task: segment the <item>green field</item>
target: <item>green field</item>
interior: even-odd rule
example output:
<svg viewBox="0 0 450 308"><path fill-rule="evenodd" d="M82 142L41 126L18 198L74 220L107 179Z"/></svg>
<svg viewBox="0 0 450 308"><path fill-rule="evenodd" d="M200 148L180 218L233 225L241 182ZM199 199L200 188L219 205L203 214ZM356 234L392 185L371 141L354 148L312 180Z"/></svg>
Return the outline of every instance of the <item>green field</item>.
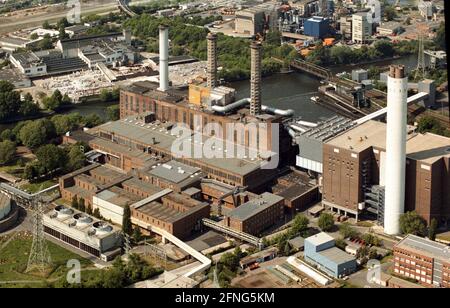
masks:
<svg viewBox="0 0 450 308"><path fill-rule="evenodd" d="M34 183L30 183L22 185L20 188L25 191L29 193L35 193L47 188L48 188L56 184L57 184L57 182L53 180L46 180L46 181Z"/></svg>
<svg viewBox="0 0 450 308"><path fill-rule="evenodd" d="M75 259L79 260L83 269L92 268L94 272L95 270L90 261L51 242L47 241L48 246L52 259L52 266L44 276L38 272L25 273L28 261L28 257L32 242L32 235L21 232L14 235L14 238L7 244L8 237L0 237L0 281L3 282L7 281L12 283L1 283L0 288L17 287L45 287L49 284L57 281L66 276L68 270L66 266L67 261L71 259Z"/></svg>

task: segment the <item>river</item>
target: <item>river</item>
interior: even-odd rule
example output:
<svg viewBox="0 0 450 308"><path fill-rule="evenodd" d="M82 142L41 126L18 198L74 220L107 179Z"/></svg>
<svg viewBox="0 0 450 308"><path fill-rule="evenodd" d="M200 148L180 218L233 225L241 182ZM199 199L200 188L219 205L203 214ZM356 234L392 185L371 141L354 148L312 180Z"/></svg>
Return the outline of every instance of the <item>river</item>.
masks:
<svg viewBox="0 0 450 308"><path fill-rule="evenodd" d="M321 80L304 73L295 72L290 74L277 74L263 79L262 92L262 98L263 104L282 109L293 109L296 115L307 121L319 121L333 116L334 112L311 102L310 98L316 94ZM333 67L332 71L337 73L344 71L351 72L352 69L363 67L367 68L373 65L380 66L387 66L390 64L404 64L408 70L414 69L417 64L416 56L413 55L399 59L384 61L365 65ZM83 116L94 113L106 120L106 107L114 103L95 102L95 103L78 104L69 109L65 110L63 113L77 112ZM237 90L237 99L250 97L250 84L249 80L230 83L229 85ZM12 128L16 124L13 123L9 124L0 124L0 132L7 128Z"/></svg>

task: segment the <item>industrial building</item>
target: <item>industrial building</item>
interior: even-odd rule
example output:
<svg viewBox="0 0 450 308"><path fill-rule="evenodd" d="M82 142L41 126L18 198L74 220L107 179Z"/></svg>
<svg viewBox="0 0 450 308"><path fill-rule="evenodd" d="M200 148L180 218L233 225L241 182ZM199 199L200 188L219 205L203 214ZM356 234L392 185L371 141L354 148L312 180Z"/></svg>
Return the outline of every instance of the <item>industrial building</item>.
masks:
<svg viewBox="0 0 450 308"><path fill-rule="evenodd" d="M315 39L322 38L329 34L330 31L329 20L330 19L318 16L315 16L311 18L306 20L304 24L304 34L308 36L314 37Z"/></svg>
<svg viewBox="0 0 450 308"><path fill-rule="evenodd" d="M372 35L372 24L369 19L368 17L368 13L366 12L359 12L352 15L352 41L356 43L363 44L367 43L370 38Z"/></svg>
<svg viewBox="0 0 450 308"><path fill-rule="evenodd" d="M393 247L394 257L394 270L395 274L411 279L415 280L422 285L429 287L435 287L450 288L450 250L448 246L423 238L409 234Z"/></svg>
<svg viewBox="0 0 450 308"><path fill-rule="evenodd" d="M352 22L353 18L350 16L342 16L344 17L340 17L339 21L340 29L340 34L343 35L344 38L349 40L352 39Z"/></svg>
<svg viewBox="0 0 450 308"><path fill-rule="evenodd" d="M13 68L9 69L1 69L0 72L0 80L4 80L9 82L14 85L15 89L27 88L32 86L32 83L30 79L18 69L16 68Z"/></svg>
<svg viewBox="0 0 450 308"><path fill-rule="evenodd" d="M387 170L386 143L386 124L374 121L369 121L350 129L325 143L323 149L323 205L345 215L352 214L357 218L359 213L365 209L383 216L384 210L384 199L386 183L386 178L392 177L392 168ZM429 133L421 134L412 132L407 135L406 148L406 161L405 165L406 177L401 178L405 183L405 211L415 210L429 223L433 217L442 223L450 218L450 202L448 194L444 193L450 182L450 165L450 139Z"/></svg>
<svg viewBox="0 0 450 308"><path fill-rule="evenodd" d="M259 34L264 34L265 31L274 27L277 26L278 16L278 8L276 4L270 3L265 3L258 5L239 11L235 12L235 32L245 34L249 36L253 36Z"/></svg>
<svg viewBox="0 0 450 308"><path fill-rule="evenodd" d="M19 210L15 203L5 194L4 193L0 193L0 233L12 227L16 222L19 215Z"/></svg>
<svg viewBox="0 0 450 308"><path fill-rule="evenodd" d="M305 261L316 266L320 270L333 277L337 278L341 278L355 272L357 265L355 257L350 255L336 247L335 246L335 239L326 233L322 232L305 239L304 246L304 255Z"/></svg>
<svg viewBox="0 0 450 308"><path fill-rule="evenodd" d="M432 18L435 12L435 8L432 0L420 0L418 3L418 9L421 16L427 20Z"/></svg>
<svg viewBox="0 0 450 308"><path fill-rule="evenodd" d="M282 220L284 216L284 212L283 197L282 197L266 192L257 197L241 205L227 214L224 219L224 225L237 231L248 233L246 234L258 235L267 228Z"/></svg>
<svg viewBox="0 0 450 308"><path fill-rule="evenodd" d="M73 209L59 205L43 214L43 220L44 232L48 235L76 248L105 261L111 261L118 255L120 255L121 251L122 237L119 229L103 221Z"/></svg>
<svg viewBox="0 0 450 308"><path fill-rule="evenodd" d="M133 224L138 225L145 233L152 234L162 234L159 230L163 230L180 239L184 239L190 236L193 232L201 230L201 220L210 216L210 206L208 203L196 200L182 194L172 192L167 189L154 196L151 196L136 203L131 206L131 216Z"/></svg>

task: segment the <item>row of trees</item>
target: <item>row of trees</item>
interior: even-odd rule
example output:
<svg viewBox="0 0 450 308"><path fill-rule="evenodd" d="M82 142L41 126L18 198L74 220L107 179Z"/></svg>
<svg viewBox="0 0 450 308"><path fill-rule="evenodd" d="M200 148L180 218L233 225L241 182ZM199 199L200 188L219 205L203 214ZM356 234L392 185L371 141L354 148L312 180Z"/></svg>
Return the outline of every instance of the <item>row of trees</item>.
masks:
<svg viewBox="0 0 450 308"><path fill-rule="evenodd" d="M112 267L108 269L99 271L96 275L88 275L88 278L83 280L80 284L70 284L65 277L53 285L49 285L52 287L63 288L123 288L139 281L146 280L162 273L163 270L152 266L135 254L130 254L128 262L123 262L120 257L117 257L113 263Z"/></svg>

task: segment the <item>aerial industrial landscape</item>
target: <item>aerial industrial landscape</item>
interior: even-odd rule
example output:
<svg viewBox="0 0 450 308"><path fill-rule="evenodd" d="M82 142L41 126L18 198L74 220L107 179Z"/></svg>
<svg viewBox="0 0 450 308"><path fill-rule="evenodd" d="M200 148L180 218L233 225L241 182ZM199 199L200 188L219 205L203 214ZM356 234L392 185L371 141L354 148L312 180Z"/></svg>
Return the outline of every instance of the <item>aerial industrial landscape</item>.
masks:
<svg viewBox="0 0 450 308"><path fill-rule="evenodd" d="M26 1L0 0L0 288L145 288L194 289L204 293L213 288L233 289L235 293L226 293L220 302L276 302L271 293L247 293L246 297L236 297L240 290L368 288L450 288L450 121L447 66L446 12L443 1L427 0L177 0L40 0ZM191 296L177 293L174 303L206 303L216 298Z"/></svg>

